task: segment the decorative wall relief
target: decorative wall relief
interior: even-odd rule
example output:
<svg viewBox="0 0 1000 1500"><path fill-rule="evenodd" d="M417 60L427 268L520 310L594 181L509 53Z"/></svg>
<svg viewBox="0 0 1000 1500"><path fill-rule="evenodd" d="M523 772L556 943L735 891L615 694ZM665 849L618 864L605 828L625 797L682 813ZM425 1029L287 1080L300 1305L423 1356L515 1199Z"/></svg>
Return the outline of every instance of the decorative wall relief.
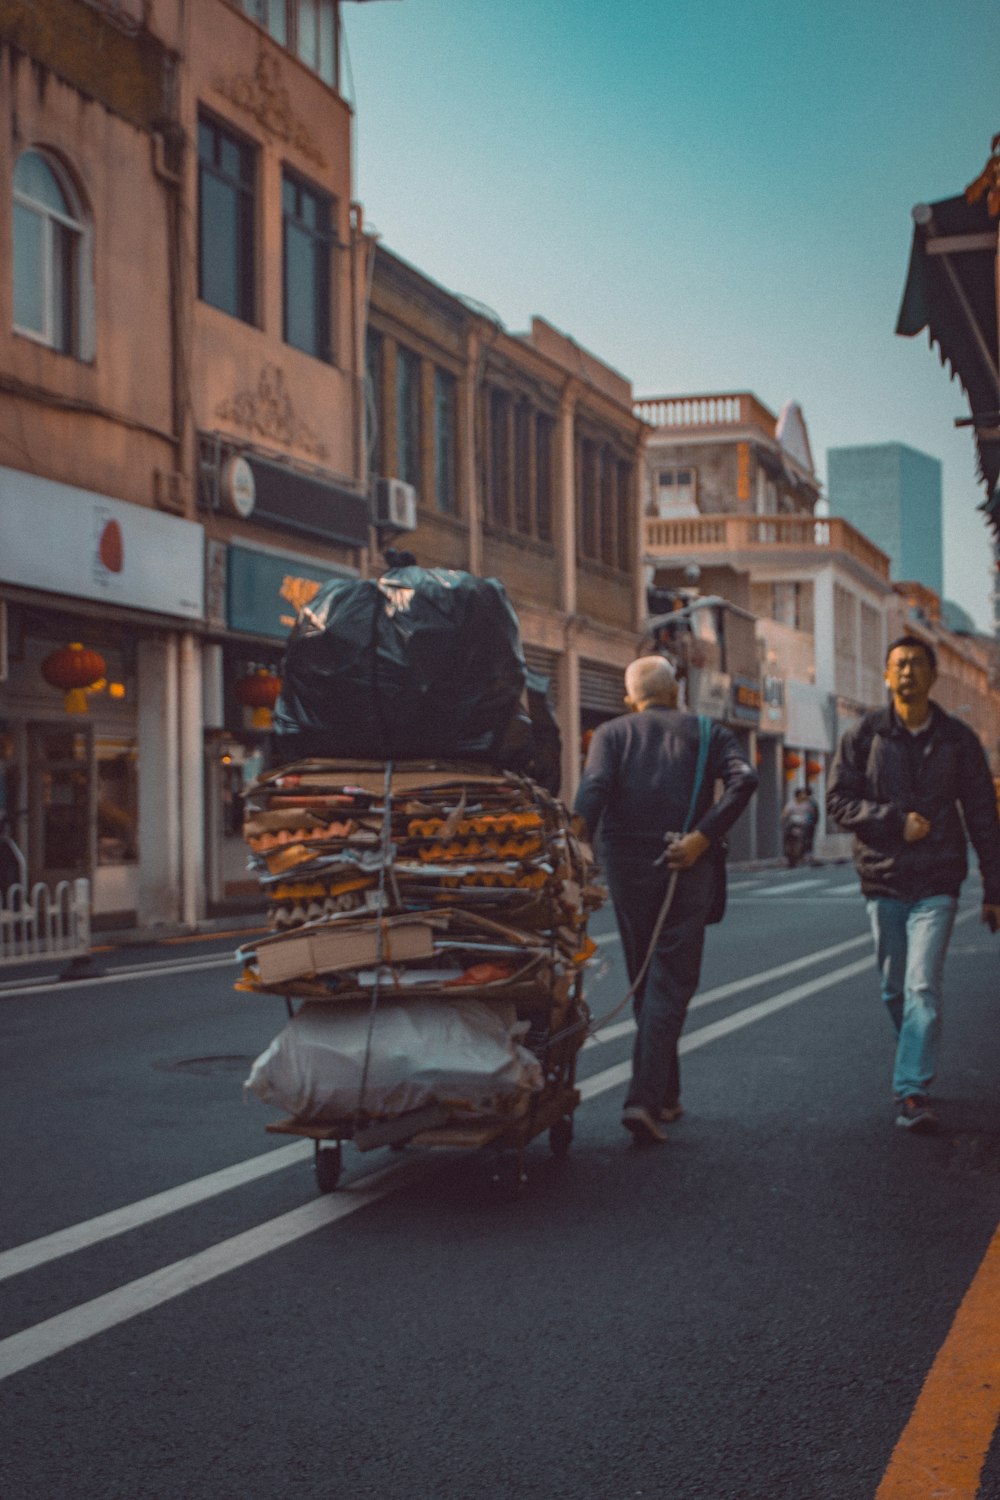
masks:
<svg viewBox="0 0 1000 1500"><path fill-rule="evenodd" d="M269 362L261 370L256 389L243 391L216 407L217 417L265 440L300 449L321 462L329 457L328 450L306 424L297 419L281 368Z"/></svg>
<svg viewBox="0 0 1000 1500"><path fill-rule="evenodd" d="M326 160L317 143L306 127L294 114L288 89L283 82L278 58L262 46L258 56L254 76L238 75L231 79L216 78L214 88L236 106L250 115L267 134L291 145L321 168L326 168Z"/></svg>

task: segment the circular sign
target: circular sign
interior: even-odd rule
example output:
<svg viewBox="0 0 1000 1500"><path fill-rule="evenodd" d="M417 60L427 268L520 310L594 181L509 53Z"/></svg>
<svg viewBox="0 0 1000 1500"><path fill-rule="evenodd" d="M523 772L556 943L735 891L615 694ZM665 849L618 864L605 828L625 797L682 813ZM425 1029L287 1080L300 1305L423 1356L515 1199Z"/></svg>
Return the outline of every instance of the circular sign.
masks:
<svg viewBox="0 0 1000 1500"><path fill-rule="evenodd" d="M246 459L239 455L233 455L226 460L221 473L221 494L223 502L227 509L242 519L246 519L253 513L256 498L255 483L252 468Z"/></svg>

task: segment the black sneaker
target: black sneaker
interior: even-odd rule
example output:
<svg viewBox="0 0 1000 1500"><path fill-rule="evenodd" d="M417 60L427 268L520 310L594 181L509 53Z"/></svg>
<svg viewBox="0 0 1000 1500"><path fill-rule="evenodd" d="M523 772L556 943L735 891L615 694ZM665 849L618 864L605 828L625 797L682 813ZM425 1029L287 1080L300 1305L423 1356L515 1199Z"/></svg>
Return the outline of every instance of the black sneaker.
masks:
<svg viewBox="0 0 1000 1500"><path fill-rule="evenodd" d="M922 1132L930 1132L936 1130L940 1122L938 1117L934 1112L926 1095L910 1095L897 1101L896 1125L904 1129Z"/></svg>

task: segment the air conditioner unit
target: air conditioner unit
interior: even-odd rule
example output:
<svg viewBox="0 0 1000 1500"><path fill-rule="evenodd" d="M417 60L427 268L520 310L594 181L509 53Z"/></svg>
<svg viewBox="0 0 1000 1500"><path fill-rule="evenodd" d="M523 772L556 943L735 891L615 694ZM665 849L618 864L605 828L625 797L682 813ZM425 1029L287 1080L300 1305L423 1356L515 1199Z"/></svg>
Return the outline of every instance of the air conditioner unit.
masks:
<svg viewBox="0 0 1000 1500"><path fill-rule="evenodd" d="M375 487L375 519L377 525L403 531L414 531L417 526L417 493L413 486L394 478L378 478Z"/></svg>

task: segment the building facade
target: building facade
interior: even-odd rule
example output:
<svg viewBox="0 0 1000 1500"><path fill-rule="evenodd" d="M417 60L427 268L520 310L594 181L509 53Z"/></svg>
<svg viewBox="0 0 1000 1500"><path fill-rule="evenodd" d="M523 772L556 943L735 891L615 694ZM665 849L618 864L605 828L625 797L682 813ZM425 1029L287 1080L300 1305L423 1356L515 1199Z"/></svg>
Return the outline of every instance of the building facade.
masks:
<svg viewBox="0 0 1000 1500"><path fill-rule="evenodd" d="M502 580L518 614L528 667L547 679L563 742L562 795L570 800L578 780L582 736L602 719L623 711L623 670L635 653L643 625L638 498L644 425L632 412L632 388L624 378L539 317L526 334L513 334L379 245L376 251L367 326L371 469L377 494L381 480L402 481L413 495L415 528L396 536L423 566L457 567Z"/></svg>
<svg viewBox="0 0 1000 1500"><path fill-rule="evenodd" d="M892 576L900 580L912 580L943 596L942 468L940 461L902 443L884 443L828 449L828 498L831 514L846 519L889 557Z"/></svg>
<svg viewBox="0 0 1000 1500"><path fill-rule="evenodd" d="M745 741L759 768L760 788L750 814L734 831L734 852L745 857L772 857L780 852L780 811L792 786L808 780L822 805L827 769L841 730L866 709L880 703L888 601L893 597L887 556L845 520L828 517L813 465L806 424L799 406L790 402L778 417L749 392L722 395L642 399L635 408L653 427L646 449L644 558L650 585L660 593L714 597L736 608L719 616L732 648L729 662L717 654L728 645L724 635L713 660L698 642L689 645L710 668L693 674L691 707L723 718Z"/></svg>
<svg viewBox="0 0 1000 1500"><path fill-rule="evenodd" d="M192 921L239 890L246 872L226 862L242 765L258 753L263 736L245 699L260 701L259 680L275 667L294 610L330 576L364 568L370 530L363 442L363 289L368 248L350 190L351 111L336 88L336 5L262 5L10 0L0 17L0 89L9 103L0 126L0 590L0 796L35 881L87 875L97 923ZM62 690L84 654L94 670L74 700Z"/></svg>
<svg viewBox="0 0 1000 1500"><path fill-rule="evenodd" d="M389 254L366 231L351 180L352 111L339 90L339 6L330 0L11 0L0 10L0 89L10 105L0 122L0 804L27 859L31 882L87 877L97 926L185 924L257 897L240 834L240 789L262 764L285 639L299 611L328 579L376 573L393 538L421 561L500 577L518 611L530 667L547 677L564 736L563 795L573 795L584 731L622 706L622 670L634 654L642 623L637 493L642 431L628 382L541 319L517 336ZM403 527L376 523L387 483L404 504Z"/></svg>

